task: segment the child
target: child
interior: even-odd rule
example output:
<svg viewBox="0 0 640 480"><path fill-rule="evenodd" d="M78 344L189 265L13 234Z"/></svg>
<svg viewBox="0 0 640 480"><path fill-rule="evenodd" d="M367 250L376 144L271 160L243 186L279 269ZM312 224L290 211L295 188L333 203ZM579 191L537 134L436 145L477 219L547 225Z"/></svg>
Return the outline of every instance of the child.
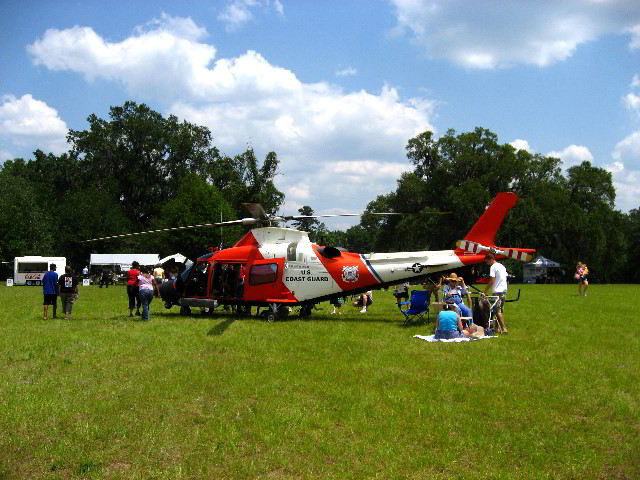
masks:
<svg viewBox="0 0 640 480"><path fill-rule="evenodd" d="M334 306L332 313L332 314L336 314L336 313L341 315L341 308L344 302L343 298L342 297L338 297L330 300L330 304Z"/></svg>
<svg viewBox="0 0 640 480"><path fill-rule="evenodd" d="M409 283L407 282L403 284L401 284L396 286L394 293L397 302L399 302L403 299L405 300L403 301L408 301L409 297Z"/></svg>

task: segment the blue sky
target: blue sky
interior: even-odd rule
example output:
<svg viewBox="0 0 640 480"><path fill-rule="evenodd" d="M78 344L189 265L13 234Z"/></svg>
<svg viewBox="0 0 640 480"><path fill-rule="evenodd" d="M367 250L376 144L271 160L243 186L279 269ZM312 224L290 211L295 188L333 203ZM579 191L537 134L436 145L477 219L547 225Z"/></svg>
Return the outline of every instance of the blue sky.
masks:
<svg viewBox="0 0 640 480"><path fill-rule="evenodd" d="M565 169L586 159L612 172L617 193L617 208L623 211L640 207L640 2L604 0L529 1L428 1L424 0L350 1L227 0L178 2L172 1L59 1L1 2L0 161L16 157L31 158L36 147L59 154L67 150L66 130L87 128L86 117L93 113L106 119L110 105L120 105L129 99L146 103L164 115L171 114L211 128L215 145L231 156L252 145L260 159L272 149L282 162L276 184L286 193L285 213L295 213L300 206L309 205L318 213L360 212L375 196L393 191L400 173L412 170L403 150L410 138L429 128L441 136L449 127L461 132L480 126L496 132L500 142L562 158ZM332 228L349 226L346 221L327 224Z"/></svg>

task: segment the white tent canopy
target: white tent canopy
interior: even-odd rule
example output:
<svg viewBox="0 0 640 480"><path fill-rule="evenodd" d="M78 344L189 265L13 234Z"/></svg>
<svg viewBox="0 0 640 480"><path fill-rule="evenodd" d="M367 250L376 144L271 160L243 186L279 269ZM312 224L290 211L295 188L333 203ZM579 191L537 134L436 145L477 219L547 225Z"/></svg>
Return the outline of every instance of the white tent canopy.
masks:
<svg viewBox="0 0 640 480"><path fill-rule="evenodd" d="M543 256L538 256L534 261L527 263L523 266L523 283L536 283L536 279L539 278L546 277L548 268L556 268L562 265Z"/></svg>
<svg viewBox="0 0 640 480"><path fill-rule="evenodd" d="M120 265L122 270L129 269L134 261L136 261L141 265L156 265L159 261L159 254L91 254L90 259L90 266L97 265L99 266L104 265Z"/></svg>
<svg viewBox="0 0 640 480"><path fill-rule="evenodd" d="M171 260L173 260L177 263L185 263L188 259L183 255L179 253L176 253L176 254L165 257L159 260L158 263L159 263L163 264Z"/></svg>
<svg viewBox="0 0 640 480"><path fill-rule="evenodd" d="M535 260L525 265L531 265L539 267L558 267L562 266L559 263L549 259L543 256L538 256Z"/></svg>

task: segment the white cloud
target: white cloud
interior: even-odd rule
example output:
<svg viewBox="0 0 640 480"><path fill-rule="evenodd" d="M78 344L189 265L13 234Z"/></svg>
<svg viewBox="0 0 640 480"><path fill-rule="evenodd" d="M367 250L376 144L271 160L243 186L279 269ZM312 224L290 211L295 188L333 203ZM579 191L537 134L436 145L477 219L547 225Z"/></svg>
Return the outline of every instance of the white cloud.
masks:
<svg viewBox="0 0 640 480"><path fill-rule="evenodd" d="M410 32L415 43L425 50L428 56L442 58L464 67L486 69L521 64L533 65L543 67L566 59L571 56L580 45L607 34L631 34L630 48L638 48L640 44L640 2L634 1L620 2L602 2L587 0L566 0L562 2L518 0L509 1L491 0L476 2L464 0L389 0L394 5L398 24L396 32Z"/></svg>
<svg viewBox="0 0 640 480"><path fill-rule="evenodd" d="M428 129L434 131L431 119L436 103L423 98L402 99L395 88L386 84L375 94L364 91L347 92L327 82L302 83L294 72L272 64L256 51L249 51L237 57L215 59L216 48L201 41L206 32L185 20L164 16L119 42L108 42L89 28L76 27L64 30L50 30L28 48L36 63L52 70L70 70L82 75L89 81L98 77L125 85L132 97L148 99L154 104L167 105L166 112L211 129L215 145L230 155L244 151L248 142L260 158L269 151L276 151L281 162L276 184L289 196L287 209L302 201L321 214L323 209L343 207L360 212L375 196L395 190L398 174L411 168L404 150L408 139Z"/></svg>
<svg viewBox="0 0 640 480"><path fill-rule="evenodd" d="M23 152L27 149L27 154L38 148L44 151L59 154L69 150L66 141L68 130L66 123L60 118L57 111L42 101L33 98L31 94L26 94L19 98L12 95L5 95L0 98L0 146L4 150L3 154L10 155L10 151L18 150Z"/></svg>
<svg viewBox="0 0 640 480"><path fill-rule="evenodd" d="M215 56L215 47L196 41L206 34L205 30L197 27L191 19L179 19L163 15L161 19L150 22L147 26L137 28L133 35L119 43L107 42L89 27L75 27L62 30L48 29L42 37L26 47L36 65L42 65L53 71L72 71L83 74L89 82L99 77L123 83L131 93L138 93L147 98L182 95L184 91L196 91L199 81L209 73L208 66Z"/></svg>
<svg viewBox="0 0 640 480"><path fill-rule="evenodd" d="M0 147L0 163L4 163L5 160L12 159L16 157L16 155L11 153L9 150L1 149Z"/></svg>
<svg viewBox="0 0 640 480"><path fill-rule="evenodd" d="M623 103L628 110L635 111L640 113L640 96L633 93L628 93L623 99Z"/></svg>
<svg viewBox="0 0 640 480"><path fill-rule="evenodd" d="M231 0L226 6L220 14L218 14L217 19L226 25L225 29L230 32L238 30L255 18L252 10L259 8L266 10L273 9L279 16L284 17L284 5L278 0Z"/></svg>
<svg viewBox="0 0 640 480"><path fill-rule="evenodd" d="M349 76L353 76L357 75L358 71L356 68L349 66L349 67L339 70L335 73L336 76L341 77Z"/></svg>
<svg viewBox="0 0 640 480"><path fill-rule="evenodd" d="M616 207L623 211L627 211L633 208L640 208L640 131L636 131L625 138L616 145L612 153L613 162L609 165L605 165L605 168L612 173L614 185L616 189Z"/></svg>
<svg viewBox="0 0 640 480"><path fill-rule="evenodd" d="M529 144L527 140L519 139L517 139L509 143L516 149L516 151L520 150L524 150L530 153L534 152L533 151Z"/></svg>
<svg viewBox="0 0 640 480"><path fill-rule="evenodd" d="M584 161L588 161L593 163L593 156L587 147L572 144L560 151L553 151L548 153L547 156L559 158L561 159L565 170L573 166L579 165Z"/></svg>
<svg viewBox="0 0 640 480"><path fill-rule="evenodd" d="M639 78L638 74L635 74L630 85L630 87L635 88L640 88L640 76Z"/></svg>
<svg viewBox="0 0 640 480"><path fill-rule="evenodd" d="M626 31L632 35L632 38L629 45L630 49L636 49L640 48L640 23L637 24L627 29Z"/></svg>
<svg viewBox="0 0 640 480"><path fill-rule="evenodd" d="M287 188L285 192L287 199L295 201L302 200L306 200L310 198L310 188L308 184L300 184L298 185L292 185Z"/></svg>

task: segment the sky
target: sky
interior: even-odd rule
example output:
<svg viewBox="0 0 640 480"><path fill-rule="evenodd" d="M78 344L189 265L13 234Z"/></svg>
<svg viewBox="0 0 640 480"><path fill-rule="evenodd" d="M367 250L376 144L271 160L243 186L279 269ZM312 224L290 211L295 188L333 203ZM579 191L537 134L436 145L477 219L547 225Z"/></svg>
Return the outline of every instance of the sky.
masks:
<svg viewBox="0 0 640 480"><path fill-rule="evenodd" d="M20 157L31 160L35 149L60 154L68 150L66 131L88 129L87 117L92 114L107 119L109 108L131 100L148 105L156 111L208 127L220 152L233 156L251 146L260 160L273 150L281 161L275 183L287 196L281 213L294 214L306 204L319 214L358 212L379 195L394 192L401 173L413 170L404 150L409 139L429 129L438 137L451 128L460 133L483 127L497 133L499 141L535 153L560 157L565 170L586 160L611 172L616 190L616 208L624 212L640 206L640 1L624 0L473 0L331 0L111 1L69 0L20 2L0 0L0 161ZM346 228L358 220L343 219L326 223L329 228Z"/></svg>

